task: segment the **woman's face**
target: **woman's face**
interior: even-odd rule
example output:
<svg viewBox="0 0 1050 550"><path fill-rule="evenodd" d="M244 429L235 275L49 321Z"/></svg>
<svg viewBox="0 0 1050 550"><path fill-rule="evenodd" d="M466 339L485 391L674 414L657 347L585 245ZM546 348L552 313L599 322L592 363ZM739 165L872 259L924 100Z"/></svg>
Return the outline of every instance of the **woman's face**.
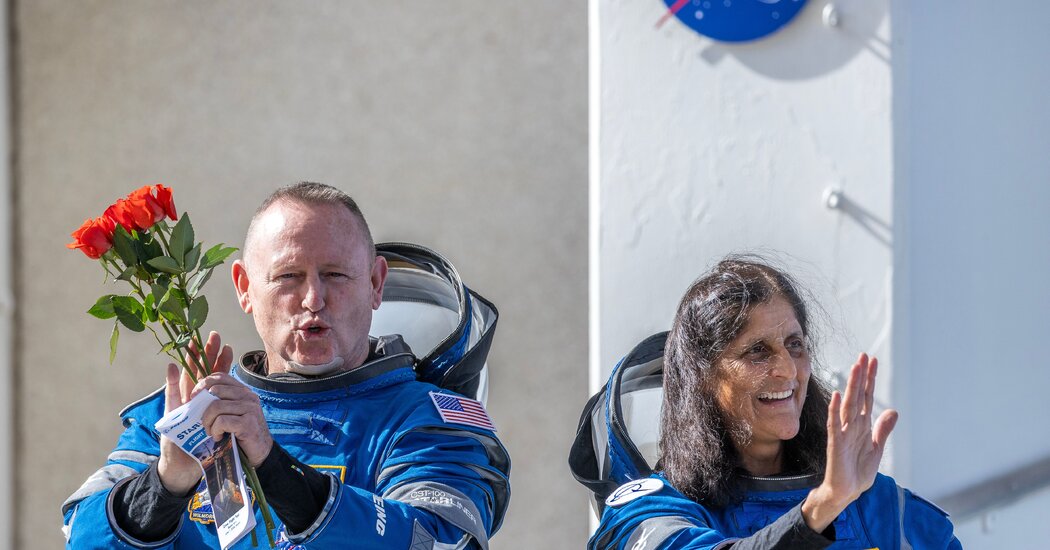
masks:
<svg viewBox="0 0 1050 550"><path fill-rule="evenodd" d="M811 373L810 358L803 331L789 302L782 297L778 296L765 303L753 306L744 328L716 361L717 402L732 424L750 426L751 442L736 442L754 445L778 444L796 436L799 430L799 420L806 397L807 387Z"/></svg>

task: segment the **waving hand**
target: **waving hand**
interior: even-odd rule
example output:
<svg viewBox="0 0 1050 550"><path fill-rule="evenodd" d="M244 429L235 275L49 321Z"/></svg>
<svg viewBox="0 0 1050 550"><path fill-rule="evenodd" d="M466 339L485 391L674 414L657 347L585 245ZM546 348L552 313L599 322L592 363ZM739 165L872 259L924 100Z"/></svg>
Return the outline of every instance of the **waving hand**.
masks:
<svg viewBox="0 0 1050 550"><path fill-rule="evenodd" d="M872 423L874 390L878 361L862 353L851 369L844 399L838 391L834 392L829 405L827 427L828 431L827 464L823 483L811 492L804 503L802 511L808 525L820 533L850 504L873 484L885 447L886 442L898 419L896 410L886 410Z"/></svg>

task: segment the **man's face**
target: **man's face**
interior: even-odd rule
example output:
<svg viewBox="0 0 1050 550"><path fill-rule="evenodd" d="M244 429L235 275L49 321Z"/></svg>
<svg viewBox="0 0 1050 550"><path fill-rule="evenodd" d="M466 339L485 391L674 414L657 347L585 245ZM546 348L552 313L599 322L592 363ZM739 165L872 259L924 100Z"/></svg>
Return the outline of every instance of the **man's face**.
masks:
<svg viewBox="0 0 1050 550"><path fill-rule="evenodd" d="M252 315L267 354L269 372L284 372L288 361L306 365L322 365L341 357L344 371L360 366L367 357L369 329L373 310L379 307L387 268L385 259L372 256L358 220L343 205L314 205L282 200L270 206L256 221L253 237L244 253L244 260L234 263L233 276L242 310Z"/></svg>

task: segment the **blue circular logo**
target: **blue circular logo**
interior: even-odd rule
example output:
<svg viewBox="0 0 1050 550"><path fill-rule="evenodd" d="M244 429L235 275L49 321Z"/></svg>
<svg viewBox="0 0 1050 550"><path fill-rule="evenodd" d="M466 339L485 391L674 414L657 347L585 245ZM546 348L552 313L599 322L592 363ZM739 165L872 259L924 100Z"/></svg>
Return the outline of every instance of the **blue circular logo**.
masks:
<svg viewBox="0 0 1050 550"><path fill-rule="evenodd" d="M755 40L766 36L778 30L794 18L803 7L806 0L662 0L669 10L656 25L661 26L668 18L675 17L687 26L700 34L719 41L730 42L741 42Z"/></svg>

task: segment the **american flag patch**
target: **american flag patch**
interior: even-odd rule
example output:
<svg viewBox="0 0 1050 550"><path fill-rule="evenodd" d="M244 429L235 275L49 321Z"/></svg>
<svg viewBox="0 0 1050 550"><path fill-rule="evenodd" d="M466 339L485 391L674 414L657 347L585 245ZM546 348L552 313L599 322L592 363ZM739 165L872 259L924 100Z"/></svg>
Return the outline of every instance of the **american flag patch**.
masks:
<svg viewBox="0 0 1050 550"><path fill-rule="evenodd" d="M464 397L436 392L428 392L443 421L471 426L493 431L497 430L484 407L479 401Z"/></svg>

